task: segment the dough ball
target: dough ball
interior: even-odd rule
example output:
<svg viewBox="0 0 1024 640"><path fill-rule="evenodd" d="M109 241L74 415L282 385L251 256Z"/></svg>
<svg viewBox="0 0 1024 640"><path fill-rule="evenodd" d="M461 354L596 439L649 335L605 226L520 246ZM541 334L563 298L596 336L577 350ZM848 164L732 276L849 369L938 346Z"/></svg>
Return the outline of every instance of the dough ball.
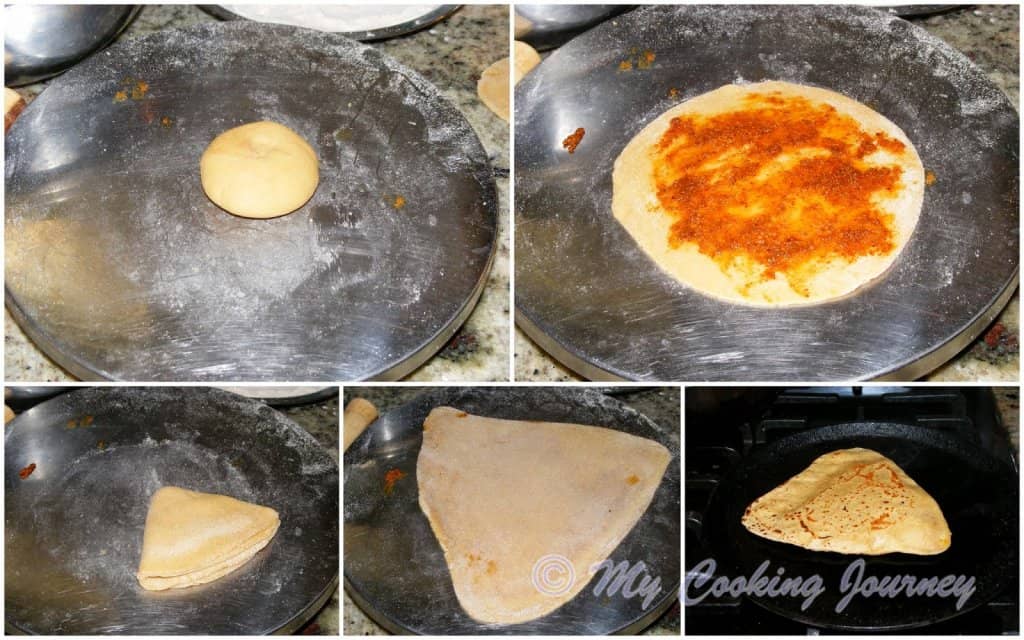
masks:
<svg viewBox="0 0 1024 640"><path fill-rule="evenodd" d="M217 205L232 214L250 218L271 218L293 212L307 202L316 190L319 180L318 159L315 151L305 140L289 128L275 122L261 121L240 126L226 131L215 138L206 149L200 161L201 180L205 193Z"/></svg>

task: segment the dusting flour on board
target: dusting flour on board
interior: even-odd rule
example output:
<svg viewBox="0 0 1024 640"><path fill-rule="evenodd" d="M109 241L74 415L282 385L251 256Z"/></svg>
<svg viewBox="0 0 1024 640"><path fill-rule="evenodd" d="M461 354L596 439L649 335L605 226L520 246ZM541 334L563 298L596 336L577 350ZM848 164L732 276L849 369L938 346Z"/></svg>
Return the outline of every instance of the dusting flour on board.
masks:
<svg viewBox="0 0 1024 640"><path fill-rule="evenodd" d="M390 27L414 20L436 10L441 5L390 5L376 6L354 5L223 5L227 10L249 19L262 22L269 22L316 29L329 32L345 32L368 31Z"/></svg>

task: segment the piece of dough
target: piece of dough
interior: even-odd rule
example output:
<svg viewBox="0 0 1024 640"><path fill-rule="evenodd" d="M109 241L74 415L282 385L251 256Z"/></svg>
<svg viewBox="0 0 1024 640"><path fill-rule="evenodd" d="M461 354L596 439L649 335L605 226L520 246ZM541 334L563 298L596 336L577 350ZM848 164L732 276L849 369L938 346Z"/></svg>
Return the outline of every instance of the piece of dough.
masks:
<svg viewBox="0 0 1024 640"><path fill-rule="evenodd" d="M141 586L148 590L161 590L187 587L213 581L235 570L248 561L273 538L280 524L277 512L270 508L241 501L227 496L196 492L174 487L163 487L153 495L147 516L141 558L137 576Z"/></svg>
<svg viewBox="0 0 1024 640"><path fill-rule="evenodd" d="M246 124L226 131L215 138L206 149L200 161L201 181L207 196L216 204L230 213L248 218L272 218L295 211L311 198L319 182L318 162L316 152L305 140L289 128L274 122L262 121Z"/></svg>
<svg viewBox="0 0 1024 640"><path fill-rule="evenodd" d="M12 89L4 87L4 97L5 133L9 130L11 126L26 106L26 102L17 92Z"/></svg>
<svg viewBox="0 0 1024 640"><path fill-rule="evenodd" d="M509 121L510 107L509 79L510 67L509 58L504 58L489 66L482 74L478 84L478 95L483 103L497 115L507 122ZM513 41L513 63L511 67L513 85L517 84L526 74L540 63L540 55L530 46L524 42Z"/></svg>
<svg viewBox="0 0 1024 640"><path fill-rule="evenodd" d="M669 451L656 442L610 429L583 425L494 419L471 415L450 407L435 408L424 422L423 442L417 464L419 502L443 550L458 600L469 616L486 623L514 624L542 617L576 596L591 579L590 566L607 559L647 510L671 458ZM634 562L644 558L612 558Z"/></svg>
<svg viewBox="0 0 1024 640"><path fill-rule="evenodd" d="M898 552L921 555L933 555L945 551L951 544L951 533L939 506L931 496L891 460L872 450L861 448L852 448L832 452L819 457L806 469L752 503L742 518L743 526L758 536L812 550L853 554L876 555Z"/></svg>
<svg viewBox="0 0 1024 640"><path fill-rule="evenodd" d="M518 84L522 79L527 74L541 62L541 58L538 52L527 43L515 40L513 42L513 86Z"/></svg>
<svg viewBox="0 0 1024 640"><path fill-rule="evenodd" d="M728 85L689 100L659 115L627 144L614 164L612 211L616 218L660 267L683 283L706 294L737 303L770 306L816 303L846 295L880 276L894 262L913 232L923 203L924 169L912 143L896 125L867 107L837 93L818 88L773 81L747 85Z"/></svg>
<svg viewBox="0 0 1024 640"><path fill-rule="evenodd" d="M494 113L505 121L509 123L510 105L509 82L510 59L506 57L501 59L487 67L483 72L478 82L478 95L482 102Z"/></svg>

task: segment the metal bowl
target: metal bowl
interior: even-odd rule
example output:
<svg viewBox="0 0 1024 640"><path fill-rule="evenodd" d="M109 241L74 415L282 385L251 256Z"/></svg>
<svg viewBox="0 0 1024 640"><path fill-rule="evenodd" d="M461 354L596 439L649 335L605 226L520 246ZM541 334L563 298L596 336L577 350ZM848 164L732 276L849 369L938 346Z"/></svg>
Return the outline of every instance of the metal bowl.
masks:
<svg viewBox="0 0 1024 640"><path fill-rule="evenodd" d="M536 5L515 5L515 37L539 50L545 50L560 46L580 33L611 17L633 8L629 5L573 5L540 4Z"/></svg>
<svg viewBox="0 0 1024 640"><path fill-rule="evenodd" d="M362 42L378 41L385 40L415 32L430 27L451 15L461 7L461 5L441 5L412 20L408 20L400 23L379 29L335 32ZM222 20L242 20L257 21L236 13L221 5L198 5L202 10ZM303 25L309 28L314 28L309 25Z"/></svg>
<svg viewBox="0 0 1024 640"><path fill-rule="evenodd" d="M69 68L110 43L129 25L141 8L137 5L33 5L11 5L4 7L5 85L10 86L21 86L51 77Z"/></svg>

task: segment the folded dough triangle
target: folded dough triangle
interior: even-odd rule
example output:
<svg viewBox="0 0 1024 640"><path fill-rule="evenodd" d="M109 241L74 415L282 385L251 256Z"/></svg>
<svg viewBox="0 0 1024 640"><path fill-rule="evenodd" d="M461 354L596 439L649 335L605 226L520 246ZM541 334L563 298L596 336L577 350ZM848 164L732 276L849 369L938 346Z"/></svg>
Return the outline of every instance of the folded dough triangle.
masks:
<svg viewBox="0 0 1024 640"><path fill-rule="evenodd" d="M933 555L945 551L951 544L951 532L936 501L891 460L872 450L860 448L833 451L816 459L808 468L753 502L742 517L742 524L753 533L762 537L818 551L829 551L847 554L878 555L897 552L921 555Z"/></svg>
<svg viewBox="0 0 1024 640"><path fill-rule="evenodd" d="M140 584L147 590L161 590L187 587L213 581L231 572L249 560L273 538L279 526L279 517L275 510L221 495L196 492L174 487L163 487L153 495L146 520L141 560L137 574Z"/></svg>
<svg viewBox="0 0 1024 640"><path fill-rule="evenodd" d="M572 599L591 580L591 566L607 558L631 530L648 507L671 458L669 451L659 443L615 430L584 425L492 419L470 415L449 407L434 408L424 423L423 443L417 463L419 501L445 554L456 595L465 612L478 621L495 624L513 624L539 618ZM636 563L645 557L612 558Z"/></svg>

